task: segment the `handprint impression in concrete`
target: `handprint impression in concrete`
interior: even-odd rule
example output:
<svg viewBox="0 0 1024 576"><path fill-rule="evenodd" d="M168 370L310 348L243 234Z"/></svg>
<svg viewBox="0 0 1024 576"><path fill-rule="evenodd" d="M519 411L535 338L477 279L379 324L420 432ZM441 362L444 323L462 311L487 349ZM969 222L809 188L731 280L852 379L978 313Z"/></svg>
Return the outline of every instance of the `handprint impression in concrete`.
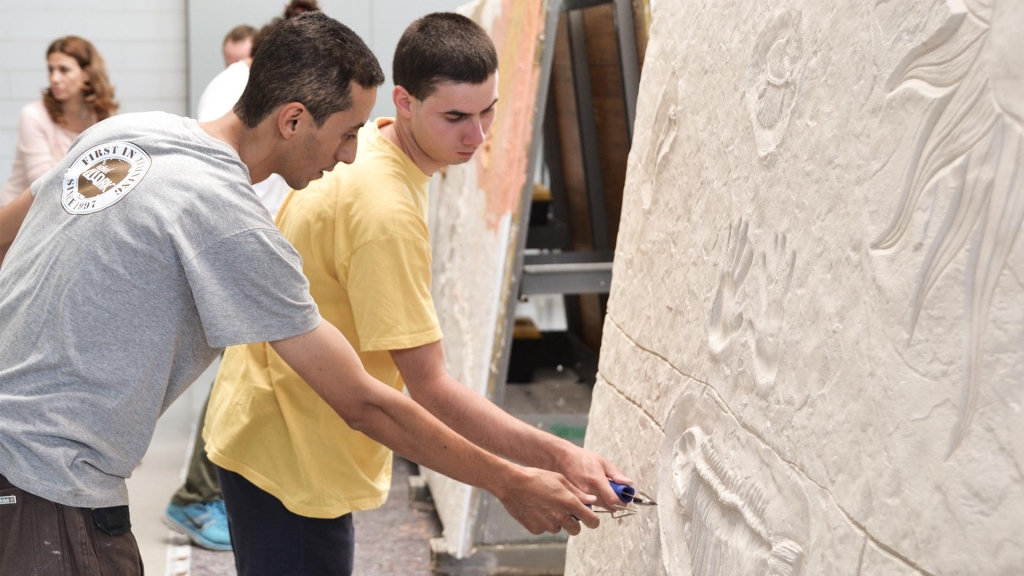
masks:
<svg viewBox="0 0 1024 576"><path fill-rule="evenodd" d="M1024 2L1013 0L948 2L951 13L948 24L907 56L892 76L893 93L907 86L935 99L935 107L926 119L905 176L900 202L889 226L872 245L873 250L892 250L906 234L919 200L944 173L952 174L957 182L954 198L925 262L914 299L910 327L911 341L925 301L936 282L973 236L966 274L966 330L965 375L959 417L947 449L950 455L965 438L978 404L984 336L994 293L1024 219L1024 47L1024 38L1018 27L1024 19Z"/></svg>
<svg viewBox="0 0 1024 576"><path fill-rule="evenodd" d="M709 315L708 338L709 350L714 357L720 357L733 339L746 324L753 332L752 351L758 392L765 396L774 384L781 359L783 326L785 318L785 303L790 290L796 263L796 252L787 249L787 238L785 234L775 234L773 247L759 254L757 260L762 276L760 287L760 310L752 315L743 313L747 301L740 295L755 258L755 248L750 238L749 223L742 219L731 225L722 252L723 267L719 274L718 285Z"/></svg>
<svg viewBox="0 0 1024 576"><path fill-rule="evenodd" d="M801 571L804 555L802 547L791 539L771 531L769 527L768 502L763 490L750 479L728 468L716 451L710 437L705 437L700 428L690 428L672 445L669 472L662 474L662 487L658 497L666 508L660 516L664 523L662 532L665 568L672 574L689 574L695 576L727 576L740 575L797 576ZM680 546L667 544L664 539L685 537L685 552Z"/></svg>
<svg viewBox="0 0 1024 576"><path fill-rule="evenodd" d="M713 356L723 352L735 334L743 327L744 319L742 308L744 303L738 297L738 293L746 278L753 260L753 249L749 242L748 233L749 224L742 219L731 225L724 248L724 254L728 257L731 264L720 272L718 287L709 318L708 343Z"/></svg>
<svg viewBox="0 0 1024 576"><path fill-rule="evenodd" d="M790 251L787 255L786 234L775 234L773 250L766 252L762 252L760 262L764 277L761 287L761 311L757 318L751 320L751 327L754 333L753 350L756 380L762 393L766 392L775 382L781 355L783 322L785 317L785 302L789 292L795 268L796 252Z"/></svg>

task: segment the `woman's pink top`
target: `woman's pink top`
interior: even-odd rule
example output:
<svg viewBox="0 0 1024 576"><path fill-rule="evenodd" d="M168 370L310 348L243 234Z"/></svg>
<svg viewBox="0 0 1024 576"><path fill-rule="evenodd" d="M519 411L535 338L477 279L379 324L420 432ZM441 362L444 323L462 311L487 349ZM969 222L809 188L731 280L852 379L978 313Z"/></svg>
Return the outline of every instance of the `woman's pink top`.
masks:
<svg viewBox="0 0 1024 576"><path fill-rule="evenodd" d="M21 111L16 152L11 175L0 192L0 208L10 202L60 161L68 151L79 134L62 128L51 119L41 99L26 105Z"/></svg>

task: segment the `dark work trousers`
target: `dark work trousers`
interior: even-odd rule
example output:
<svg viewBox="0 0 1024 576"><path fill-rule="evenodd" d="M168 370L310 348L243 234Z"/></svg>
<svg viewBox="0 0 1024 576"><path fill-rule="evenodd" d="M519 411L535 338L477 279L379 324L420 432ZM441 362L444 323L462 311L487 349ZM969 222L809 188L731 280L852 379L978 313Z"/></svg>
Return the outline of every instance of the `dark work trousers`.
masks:
<svg viewBox="0 0 1024 576"><path fill-rule="evenodd" d="M206 417L210 397L208 396L201 411L195 435L192 454L185 482L172 497L172 502L177 505L186 506L195 503L207 503L221 498L221 492L215 465L208 459L202 434Z"/></svg>
<svg viewBox="0 0 1024 576"><path fill-rule="evenodd" d="M239 474L217 467L228 516L230 532L238 576L350 576L353 570L354 552L354 528L351 514L332 519L307 518L289 511L277 498L257 487Z"/></svg>
<svg viewBox="0 0 1024 576"><path fill-rule="evenodd" d="M79 508L58 504L27 492L11 484L0 474L0 575L65 576L140 576L144 573L142 561L135 537L131 532L127 506L97 509Z"/></svg>

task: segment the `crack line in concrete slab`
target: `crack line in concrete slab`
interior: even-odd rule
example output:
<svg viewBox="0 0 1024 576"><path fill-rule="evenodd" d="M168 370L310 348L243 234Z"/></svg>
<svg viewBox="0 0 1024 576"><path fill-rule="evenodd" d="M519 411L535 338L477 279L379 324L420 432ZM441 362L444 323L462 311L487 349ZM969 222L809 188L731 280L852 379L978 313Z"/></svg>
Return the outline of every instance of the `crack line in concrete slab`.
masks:
<svg viewBox="0 0 1024 576"><path fill-rule="evenodd" d="M890 546L885 544L870 532L838 503L829 489L814 479L794 462L783 455L754 429L740 420L713 386L684 372L676 367L672 362L660 354L647 348L636 342L609 313L607 318L623 336L636 348L652 356L666 364L670 369L683 376L706 387L706 391L714 395L712 399L738 426L749 434L789 466L799 475L824 492L840 512L852 526L880 549L917 571L927 576L936 576ZM620 394L631 402L638 403L616 387L602 374L603 378ZM657 422L646 410L640 407L645 415Z"/></svg>
<svg viewBox="0 0 1024 576"><path fill-rule="evenodd" d="M856 572L857 576L862 576L864 558L865 558L868 543L868 539L865 537L860 553L858 560Z"/></svg>
<svg viewBox="0 0 1024 576"><path fill-rule="evenodd" d="M664 434L666 432L660 422L652 415L638 402L623 392L615 383L608 379L604 374L598 373L601 378L608 386L628 403L632 405L640 411L645 416L650 420L651 424Z"/></svg>

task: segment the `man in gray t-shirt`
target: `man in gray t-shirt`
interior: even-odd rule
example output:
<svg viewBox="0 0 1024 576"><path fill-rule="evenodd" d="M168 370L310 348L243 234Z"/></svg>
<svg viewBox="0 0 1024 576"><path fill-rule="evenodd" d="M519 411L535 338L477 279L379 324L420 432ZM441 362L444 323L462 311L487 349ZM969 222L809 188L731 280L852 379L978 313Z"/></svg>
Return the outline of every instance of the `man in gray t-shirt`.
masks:
<svg viewBox="0 0 1024 576"><path fill-rule="evenodd" d="M265 340L352 427L425 466L496 494L513 516L533 532L580 531L580 521L594 528L598 519L586 505L595 502L559 474L515 465L480 449L451 431L410 399L367 375L345 337L318 316L296 253L275 228L250 185L276 172L298 190L339 162L353 162L357 131L366 121L384 76L371 52L351 30L318 12L279 24L255 56L247 89L231 114L205 124L161 113L127 115L103 121L80 136L65 159L0 212L0 574L140 573L141 563L128 520L125 481L144 453L159 416L225 346Z"/></svg>
<svg viewBox="0 0 1024 576"><path fill-rule="evenodd" d="M63 160L30 188L35 200L0 274L0 349L4 354L0 366L0 471L16 486L31 486L37 496L80 507L108 507L127 503L125 481L147 450L155 420L214 359L224 346L257 341L274 341L304 334L317 327L321 319L308 291L299 256L278 231L247 182L247 169L233 148L205 133L194 120L156 112L116 116L80 137Z"/></svg>

